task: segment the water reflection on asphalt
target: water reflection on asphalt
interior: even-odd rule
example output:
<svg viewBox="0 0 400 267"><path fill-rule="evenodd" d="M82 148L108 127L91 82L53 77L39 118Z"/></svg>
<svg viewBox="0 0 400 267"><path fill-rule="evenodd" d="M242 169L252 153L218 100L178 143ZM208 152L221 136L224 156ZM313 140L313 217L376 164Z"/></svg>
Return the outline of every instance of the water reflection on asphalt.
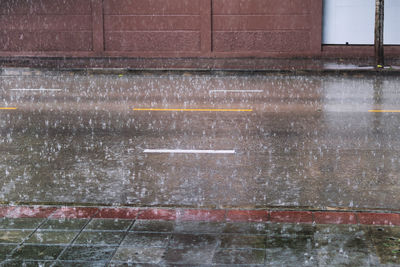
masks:
<svg viewBox="0 0 400 267"><path fill-rule="evenodd" d="M146 206L246 207L281 206L346 207L400 209L400 113L372 113L367 110L400 110L399 78L368 76L252 75L248 76L186 75L91 75L55 72L50 75L24 76L3 76L0 80L0 107L16 107L16 110L0 110L0 198L3 202L128 204ZM231 154L188 153L144 153L145 149L194 150L227 150L236 152ZM140 109L164 109L160 110L133 110ZM14 89L43 89L39 90L18 90ZM178 111L165 109L190 109ZM247 112L229 110L252 110Z"/></svg>

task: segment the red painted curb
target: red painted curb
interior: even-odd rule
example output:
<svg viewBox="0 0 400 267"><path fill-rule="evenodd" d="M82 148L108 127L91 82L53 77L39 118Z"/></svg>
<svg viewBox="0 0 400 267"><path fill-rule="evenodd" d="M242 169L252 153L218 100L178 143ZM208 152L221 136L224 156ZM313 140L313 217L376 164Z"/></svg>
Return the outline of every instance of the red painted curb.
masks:
<svg viewBox="0 0 400 267"><path fill-rule="evenodd" d="M95 214L99 212L99 208L81 207L62 207L58 209L49 217L52 219L67 219L86 218L92 218Z"/></svg>
<svg viewBox="0 0 400 267"><path fill-rule="evenodd" d="M312 212L306 211L274 211L270 212L270 221L276 223L313 223L313 219Z"/></svg>
<svg viewBox="0 0 400 267"><path fill-rule="evenodd" d="M357 224L357 220L356 215L355 213L347 212L314 212L314 222L318 224Z"/></svg>
<svg viewBox="0 0 400 267"><path fill-rule="evenodd" d="M38 207L32 206L34 207L18 206L14 207L10 207L7 212L6 217L11 218L46 218L50 216L57 208L55 207Z"/></svg>
<svg viewBox="0 0 400 267"><path fill-rule="evenodd" d="M41 218L62 219L79 218L126 219L184 221L230 222L260 222L283 223L296 223L337 224L351 224L372 225L387 225L400 226L400 214L394 213L352 212L322 211L317 212L305 211L288 211L246 210L222 210L200 209L189 209L135 208L119 207L115 208L109 207L63 207L41 206L0 206L0 218Z"/></svg>
<svg viewBox="0 0 400 267"><path fill-rule="evenodd" d="M267 211L259 210L228 210L226 216L226 221L235 222L267 222L268 220L268 213Z"/></svg>
<svg viewBox="0 0 400 267"><path fill-rule="evenodd" d="M400 214L377 213L358 213L357 215L360 224L371 225L393 225L400 226Z"/></svg>
<svg viewBox="0 0 400 267"><path fill-rule="evenodd" d="M144 209L146 210L141 210L139 214L138 219L145 220L176 220L177 216L176 214L176 210L168 209Z"/></svg>
<svg viewBox="0 0 400 267"><path fill-rule="evenodd" d="M0 217L7 217L8 211L9 211L11 207L1 206L0 209Z"/></svg>
<svg viewBox="0 0 400 267"><path fill-rule="evenodd" d="M137 216L139 212L139 210L134 208L102 208L98 213L94 215L94 218L101 218L105 219L107 218L112 219L116 218L121 219L136 219Z"/></svg>
<svg viewBox="0 0 400 267"><path fill-rule="evenodd" d="M180 210L182 211L177 213L177 220L186 221L204 221L217 222L221 222L225 221L225 210Z"/></svg>

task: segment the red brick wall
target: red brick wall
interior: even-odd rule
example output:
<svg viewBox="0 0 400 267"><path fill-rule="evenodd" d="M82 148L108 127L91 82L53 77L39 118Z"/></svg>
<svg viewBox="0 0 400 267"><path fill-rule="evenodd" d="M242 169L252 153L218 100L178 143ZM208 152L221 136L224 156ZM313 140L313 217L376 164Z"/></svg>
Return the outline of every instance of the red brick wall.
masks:
<svg viewBox="0 0 400 267"><path fill-rule="evenodd" d="M311 50L312 10L310 0L215 0L213 2L213 47L215 52L250 52L254 51L267 52L302 52Z"/></svg>
<svg viewBox="0 0 400 267"><path fill-rule="evenodd" d="M322 25L322 0L0 0L0 57L28 56L119 57L240 57L244 56L259 57L295 57L344 55L348 57L371 56L374 47L321 47ZM400 47L390 47L390 55L400 55Z"/></svg>
<svg viewBox="0 0 400 267"><path fill-rule="evenodd" d="M151 51L156 52L181 51L200 51L200 0L104 0L104 9L105 51L132 51L139 52L143 51L147 52Z"/></svg>
<svg viewBox="0 0 400 267"><path fill-rule="evenodd" d="M0 51L88 51L92 50L92 16L90 0L0 0Z"/></svg>

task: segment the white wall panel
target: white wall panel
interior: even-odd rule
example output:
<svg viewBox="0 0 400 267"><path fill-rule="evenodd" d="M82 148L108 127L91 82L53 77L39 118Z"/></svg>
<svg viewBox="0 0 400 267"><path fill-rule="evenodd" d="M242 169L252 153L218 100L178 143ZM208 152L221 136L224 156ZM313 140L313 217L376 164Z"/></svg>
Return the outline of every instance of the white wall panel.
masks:
<svg viewBox="0 0 400 267"><path fill-rule="evenodd" d="M384 36L384 43L387 44L393 44L400 45L400 0L385 0L385 13Z"/></svg>
<svg viewBox="0 0 400 267"><path fill-rule="evenodd" d="M375 0L324 0L323 27L323 44L348 44L352 45L363 44L374 44L375 3ZM400 0L385 0L385 10L384 43L387 44L400 44Z"/></svg>

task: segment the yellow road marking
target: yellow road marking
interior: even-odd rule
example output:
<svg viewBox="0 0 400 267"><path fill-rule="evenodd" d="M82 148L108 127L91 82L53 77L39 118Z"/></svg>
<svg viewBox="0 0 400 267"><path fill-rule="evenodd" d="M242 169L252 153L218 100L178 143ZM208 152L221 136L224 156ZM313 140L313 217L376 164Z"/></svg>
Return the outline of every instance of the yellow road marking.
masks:
<svg viewBox="0 0 400 267"><path fill-rule="evenodd" d="M14 107L0 107L0 110L15 110L18 108Z"/></svg>
<svg viewBox="0 0 400 267"><path fill-rule="evenodd" d="M206 111L225 112L250 112L254 110L250 109L170 109L152 108L133 108L134 111Z"/></svg>
<svg viewBox="0 0 400 267"><path fill-rule="evenodd" d="M388 113L400 113L400 110L368 110L368 112L383 113L387 112Z"/></svg>

